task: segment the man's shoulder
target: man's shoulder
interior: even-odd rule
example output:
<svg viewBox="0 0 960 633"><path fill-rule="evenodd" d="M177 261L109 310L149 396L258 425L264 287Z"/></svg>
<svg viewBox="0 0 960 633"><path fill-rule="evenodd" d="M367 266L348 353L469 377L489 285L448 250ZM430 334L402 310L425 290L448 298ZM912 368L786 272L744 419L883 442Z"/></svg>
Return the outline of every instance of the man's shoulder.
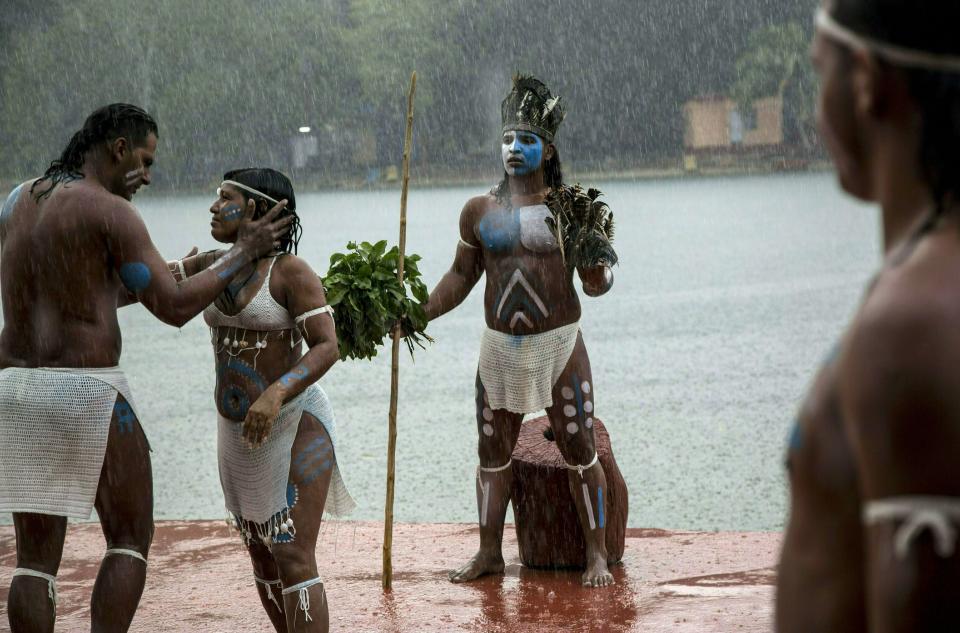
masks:
<svg viewBox="0 0 960 633"><path fill-rule="evenodd" d="M930 267L928 262L909 262L900 268L885 271L877 280L853 322L843 356L841 375L845 401L857 411L877 413L877 407L891 408L916 400L932 401L950 397L954 393L953 378L960 363L960 295L956 291L956 282L950 283L952 269L960 275L960 256L953 262L944 262L940 267ZM864 424L873 424L875 416L861 418ZM862 417L854 415L854 421Z"/></svg>
<svg viewBox="0 0 960 633"><path fill-rule="evenodd" d="M492 191L487 193L471 197L466 202L461 212L461 224L475 225L489 210L499 207L499 202Z"/></svg>
<svg viewBox="0 0 960 633"><path fill-rule="evenodd" d="M960 241L949 234L935 237L918 245L905 260L886 269L879 275L863 305L855 323L863 333L877 344L897 345L903 340L941 340L945 343L956 338L960 343L960 295L957 291L957 280L960 276Z"/></svg>
<svg viewBox="0 0 960 633"><path fill-rule="evenodd" d="M464 206L464 211L472 211L477 213L481 213L491 208L499 206L499 203L494 191L492 191L477 195L468 199Z"/></svg>

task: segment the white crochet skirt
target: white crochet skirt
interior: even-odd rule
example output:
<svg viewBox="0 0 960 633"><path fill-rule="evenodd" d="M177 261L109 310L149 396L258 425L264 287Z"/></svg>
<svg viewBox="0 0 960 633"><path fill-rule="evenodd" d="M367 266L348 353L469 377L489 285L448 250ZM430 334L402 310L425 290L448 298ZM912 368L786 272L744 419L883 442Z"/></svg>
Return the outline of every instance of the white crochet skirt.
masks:
<svg viewBox="0 0 960 633"><path fill-rule="evenodd" d="M528 335L512 335L487 328L483 335L479 363L479 375L492 409L505 409L519 414L532 413L545 409L553 404L552 389L566 366L576 344L579 331L579 323L575 322L543 333Z"/></svg>
<svg viewBox="0 0 960 633"><path fill-rule="evenodd" d="M258 448L249 449L242 435L243 424L218 415L218 457L220 478L227 508L246 543L255 538L268 545L276 541L290 540L294 534L294 525L289 512L296 500L288 498L291 451L303 412L309 413L321 422L329 435L336 456L336 425L331 405L325 392L315 384L282 407L266 440ZM347 516L356 506L344 482L338 464L335 460L325 511L334 516ZM254 523L255 534L248 531L247 522Z"/></svg>
<svg viewBox="0 0 960 633"><path fill-rule="evenodd" d="M27 512L88 519L94 504L106 449L110 423L118 392L136 411L125 375L118 367L106 368L7 368L0 371L0 512Z"/></svg>

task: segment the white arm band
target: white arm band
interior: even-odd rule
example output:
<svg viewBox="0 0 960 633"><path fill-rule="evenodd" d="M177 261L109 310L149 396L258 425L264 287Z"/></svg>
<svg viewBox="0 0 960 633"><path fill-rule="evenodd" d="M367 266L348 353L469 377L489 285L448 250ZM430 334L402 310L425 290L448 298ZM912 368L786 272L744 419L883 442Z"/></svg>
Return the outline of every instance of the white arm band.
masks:
<svg viewBox="0 0 960 633"><path fill-rule="evenodd" d="M308 311L295 318L295 324L299 325L311 317L324 313L329 313L333 319L334 312L333 308L328 305Z"/></svg>
<svg viewBox="0 0 960 633"><path fill-rule="evenodd" d="M933 534L936 553L943 558L952 557L956 549L957 531L953 524L960 523L960 498L932 496L901 496L870 501L864 504L863 515L863 523L867 526L872 526L882 522L903 521L895 534L895 552L898 558L905 558L914 539L925 530L929 530Z"/></svg>
<svg viewBox="0 0 960 633"><path fill-rule="evenodd" d="M479 246L471 244L467 242L461 237L459 241L460 241L460 243L468 248L473 249L477 249L480 247Z"/></svg>

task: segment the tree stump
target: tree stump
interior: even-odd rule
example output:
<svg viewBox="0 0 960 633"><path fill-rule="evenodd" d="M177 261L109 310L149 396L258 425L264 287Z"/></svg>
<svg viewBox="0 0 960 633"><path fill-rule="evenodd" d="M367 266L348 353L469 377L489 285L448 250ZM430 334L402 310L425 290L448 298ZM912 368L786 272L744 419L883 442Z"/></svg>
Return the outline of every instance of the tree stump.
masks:
<svg viewBox="0 0 960 633"><path fill-rule="evenodd" d="M523 423L513 457L513 474L512 497L520 557L525 566L540 568L586 567L586 547L575 505L570 493L567 468L555 442L546 438L544 432L550 428L549 419L545 416ZM595 418L593 430L599 462L605 473L608 489L605 493L606 519L606 544L609 563L619 562L623 557L628 509L628 490L613 455L609 436L601 421Z"/></svg>

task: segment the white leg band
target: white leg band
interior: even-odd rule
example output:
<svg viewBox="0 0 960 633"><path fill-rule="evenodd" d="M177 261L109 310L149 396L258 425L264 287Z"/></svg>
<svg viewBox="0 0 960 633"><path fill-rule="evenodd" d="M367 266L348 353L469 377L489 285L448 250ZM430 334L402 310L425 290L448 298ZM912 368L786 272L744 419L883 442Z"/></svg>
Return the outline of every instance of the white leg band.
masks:
<svg viewBox="0 0 960 633"><path fill-rule="evenodd" d="M478 466L478 477L480 472L493 473L500 472L505 470L509 468L512 464L512 458L505 465L498 467L486 467Z"/></svg>
<svg viewBox="0 0 960 633"><path fill-rule="evenodd" d="M512 458L505 465L498 467L486 467L478 466L477 471L477 482L481 489L480 525L486 527L488 510L490 482L482 482L481 473L496 473L504 471L511 467L512 463Z"/></svg>
<svg viewBox="0 0 960 633"><path fill-rule="evenodd" d="M595 456L589 464L585 465L575 465L565 464L566 468L573 471L577 471L581 478L583 477L583 472L591 468L598 463L598 453L595 452Z"/></svg>
<svg viewBox="0 0 960 633"><path fill-rule="evenodd" d="M268 599L275 604L278 610L282 612L282 608L272 590L272 585L283 585L279 579L270 581L259 578L255 574L254 578L255 582L264 585L268 595Z"/></svg>
<svg viewBox="0 0 960 633"><path fill-rule="evenodd" d="M305 622L313 621L309 614L310 600L308 589L312 586L318 584L323 584L322 579L318 576L316 578L302 582L282 590L282 595L287 595L298 591L298 608L304 611L305 615Z"/></svg>
<svg viewBox="0 0 960 633"><path fill-rule="evenodd" d="M124 555L132 557L141 561L146 564L147 562L146 558L143 555L136 551L131 549L117 548L106 549L105 556L114 555Z"/></svg>
<svg viewBox="0 0 960 633"><path fill-rule="evenodd" d="M58 603L58 599L55 576L25 568L16 568L13 573L13 577L20 576L27 576L39 578L48 581L48 595L56 609Z"/></svg>

